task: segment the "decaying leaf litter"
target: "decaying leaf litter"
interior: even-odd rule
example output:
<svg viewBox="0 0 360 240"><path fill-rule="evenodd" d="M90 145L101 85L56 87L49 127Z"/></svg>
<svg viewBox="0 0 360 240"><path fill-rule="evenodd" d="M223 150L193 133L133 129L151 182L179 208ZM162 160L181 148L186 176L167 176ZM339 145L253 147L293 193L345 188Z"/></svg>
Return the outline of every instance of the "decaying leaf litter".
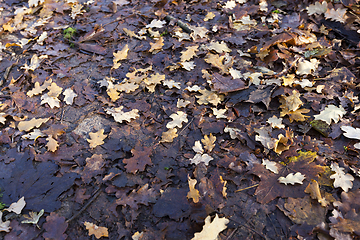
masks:
<svg viewBox="0 0 360 240"><path fill-rule="evenodd" d="M0 235L2 239L89 239L183 239L352 239L359 238L360 210L358 202L360 169L359 158L359 73L358 69L359 15L357 1L274 1L252 0L208 1L127 1L31 0L27 2L1 1L0 72L1 76L0 115L1 135L0 170L1 206L5 205L0 213Z"/></svg>

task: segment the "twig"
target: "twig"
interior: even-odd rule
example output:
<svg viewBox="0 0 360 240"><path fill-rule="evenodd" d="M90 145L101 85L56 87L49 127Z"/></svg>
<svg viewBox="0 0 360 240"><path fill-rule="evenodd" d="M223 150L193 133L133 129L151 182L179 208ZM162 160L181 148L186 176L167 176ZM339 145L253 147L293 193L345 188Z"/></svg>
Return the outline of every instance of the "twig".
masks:
<svg viewBox="0 0 360 240"><path fill-rule="evenodd" d="M95 199L100 195L101 191L100 192L101 186L100 186L96 189L95 194L91 199L90 199L86 205L84 205L80 211L67 220L66 221L67 223L73 220L79 216L82 212L86 210Z"/></svg>
<svg viewBox="0 0 360 240"><path fill-rule="evenodd" d="M235 233L239 228L240 227L236 227L232 232L226 239L227 240L229 240Z"/></svg>
<svg viewBox="0 0 360 240"><path fill-rule="evenodd" d="M233 221L238 224L252 231L257 234L264 239L267 239L264 235L251 228L248 226L236 221L232 219L228 219L232 221Z"/></svg>
<svg viewBox="0 0 360 240"><path fill-rule="evenodd" d="M239 192L245 190L258 186L260 184L256 184L245 188L236 190L235 192Z"/></svg>

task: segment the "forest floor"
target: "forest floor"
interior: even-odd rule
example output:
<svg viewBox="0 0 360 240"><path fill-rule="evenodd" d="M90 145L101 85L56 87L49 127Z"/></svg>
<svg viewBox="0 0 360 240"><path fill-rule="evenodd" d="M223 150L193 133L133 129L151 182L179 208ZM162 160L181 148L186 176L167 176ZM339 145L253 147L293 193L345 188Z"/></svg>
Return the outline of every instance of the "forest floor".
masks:
<svg viewBox="0 0 360 240"><path fill-rule="evenodd" d="M185 239L360 239L359 177L360 173L359 151L360 147L359 75L360 9L355 0L332 1L248 0L211 1L153 0L149 1L131 0L28 0L5 0L0 2L0 131L0 239Z"/></svg>

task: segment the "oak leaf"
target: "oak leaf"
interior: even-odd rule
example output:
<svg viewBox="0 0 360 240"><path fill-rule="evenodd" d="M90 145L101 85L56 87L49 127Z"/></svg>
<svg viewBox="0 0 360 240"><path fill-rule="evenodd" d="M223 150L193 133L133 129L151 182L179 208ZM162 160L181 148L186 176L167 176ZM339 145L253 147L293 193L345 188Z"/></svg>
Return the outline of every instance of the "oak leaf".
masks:
<svg viewBox="0 0 360 240"><path fill-rule="evenodd" d="M216 15L212 12L208 12L205 17L204 20L205 22L209 20L212 20Z"/></svg>
<svg viewBox="0 0 360 240"><path fill-rule="evenodd" d="M185 107L191 103L190 101L182 99L178 99L177 103L177 107L180 108Z"/></svg>
<svg viewBox="0 0 360 240"><path fill-rule="evenodd" d="M166 21L164 21L153 19L150 24L149 24L144 27L149 28L161 28L165 25L163 24L166 24Z"/></svg>
<svg viewBox="0 0 360 240"><path fill-rule="evenodd" d="M123 109L123 106L121 106L117 108L109 108L105 109L105 112L113 116L115 121L121 123L124 121L130 122L132 118L133 119L139 117L138 110L139 109L132 109L132 110L128 112L125 112L121 109Z"/></svg>
<svg viewBox="0 0 360 240"><path fill-rule="evenodd" d="M131 150L131 151L133 155L134 156L128 159L123 159L123 163L127 164L126 165L125 167L127 172L130 172L134 174L139 171L144 171L147 164L148 165L152 165L152 162L150 156L152 152L152 148L150 147L141 147L140 145L136 145L134 149Z"/></svg>
<svg viewBox="0 0 360 240"><path fill-rule="evenodd" d="M104 144L104 142L103 140L108 136L103 134L104 133L104 129L100 129L100 130L94 133L91 132L89 133L90 139L87 139L87 141L91 144L89 145L91 149L95 148L97 146Z"/></svg>
<svg viewBox="0 0 360 240"><path fill-rule="evenodd" d="M47 136L49 137L45 139L49 142L47 142L46 146L48 150L48 151L55 152L57 149L59 145L57 141L50 135L51 136Z"/></svg>
<svg viewBox="0 0 360 240"><path fill-rule="evenodd" d="M161 50L163 45L164 45L163 40L163 38L161 37L154 43L152 43L150 42L151 47L149 51L150 52L153 54L155 54Z"/></svg>
<svg viewBox="0 0 360 240"><path fill-rule="evenodd" d="M212 135L212 134L211 132L209 136L205 135L203 140L202 138L201 141L204 145L204 148L209 152L211 152L215 146L216 137Z"/></svg>
<svg viewBox="0 0 360 240"><path fill-rule="evenodd" d="M196 56L196 52L198 51L198 46L196 45L194 46L190 46L186 47L186 50L181 52L181 54L182 54L180 58L181 60L181 62L189 61L190 60L195 56Z"/></svg>
<svg viewBox="0 0 360 240"><path fill-rule="evenodd" d="M206 105L210 103L216 106L221 102L221 99L219 95L214 92L206 90L207 89L201 89L197 91L203 95L195 97L198 98L197 103L201 105L203 104Z"/></svg>
<svg viewBox="0 0 360 240"><path fill-rule="evenodd" d="M315 115L314 114L315 120L320 120L324 121L328 124L330 125L333 120L336 124L338 122L340 118L342 118L345 113L346 115L346 111L342 106L338 107L337 107L333 105L327 105L324 110L319 113L321 114Z"/></svg>
<svg viewBox="0 0 360 240"><path fill-rule="evenodd" d="M135 83L126 81L124 81L119 84L115 85L116 90L120 92L124 92L129 93L134 91L139 88L139 85Z"/></svg>
<svg viewBox="0 0 360 240"><path fill-rule="evenodd" d="M330 204L329 203L325 198L326 197L322 197L321 194L318 182L315 180L311 179L310 183L309 184L305 190L305 193L309 193L312 199L316 199L320 203L322 207L325 207Z"/></svg>
<svg viewBox="0 0 360 240"><path fill-rule="evenodd" d="M337 163L333 162L331 165L331 170L335 172L335 174L331 175L330 178L335 180L333 184L335 188L340 187L346 192L353 187L353 185L352 181L354 181L354 177L353 176L349 174L344 172L344 168L339 166Z"/></svg>
<svg viewBox="0 0 360 240"><path fill-rule="evenodd" d="M300 59L297 66L296 74L301 75L305 75L310 74L317 69L318 65L319 65L320 61L316 59L310 59L310 61L304 59Z"/></svg>
<svg viewBox="0 0 360 240"><path fill-rule="evenodd" d="M266 169L267 169L276 174L280 173L278 171L277 163L273 161L265 160L263 158L262 163L262 165L264 165Z"/></svg>
<svg viewBox="0 0 360 240"><path fill-rule="evenodd" d="M298 172L294 174L292 173L289 174L285 177L279 177L278 180L281 183L286 184L284 185L290 184L294 185L296 183L303 184L303 180L306 178L305 175L304 175L299 172Z"/></svg>
<svg viewBox="0 0 360 240"><path fill-rule="evenodd" d="M325 18L328 19L329 19L343 23L345 23L345 22L348 17L347 18L346 13L347 9L345 8L339 8L335 10L336 9L330 8L332 9L327 9L327 11L325 13Z"/></svg>
<svg viewBox="0 0 360 240"><path fill-rule="evenodd" d="M162 133L162 138L160 142L173 142L173 139L177 137L178 136L177 131L177 129L176 128L172 128L167 131Z"/></svg>
<svg viewBox="0 0 360 240"><path fill-rule="evenodd" d="M196 187L195 186L197 182L197 180L195 179L191 179L189 175L188 177L189 191L187 195L188 200L189 199L193 199L194 204L199 202L200 194L198 190L194 188Z"/></svg>
<svg viewBox="0 0 360 240"><path fill-rule="evenodd" d="M5 124L6 120L6 116L9 114L4 113L0 113L0 123Z"/></svg>
<svg viewBox="0 0 360 240"><path fill-rule="evenodd" d="M194 61L188 61L186 62L181 62L179 63L185 70L190 71L194 69L196 65L195 65Z"/></svg>
<svg viewBox="0 0 360 240"><path fill-rule="evenodd" d="M223 109L211 108L213 112L213 113L216 117L217 119L221 118L225 118L226 120L227 116L225 114L225 113L227 110L228 109Z"/></svg>
<svg viewBox="0 0 360 240"><path fill-rule="evenodd" d="M201 141L195 141L194 146L192 148L196 154L197 153L202 154L204 151L200 142Z"/></svg>
<svg viewBox="0 0 360 240"><path fill-rule="evenodd" d="M74 98L78 96L71 88L67 88L63 93L64 97L64 100L67 105L72 105L74 100Z"/></svg>
<svg viewBox="0 0 360 240"><path fill-rule="evenodd" d="M282 124L282 120L284 119L280 118L277 118L274 114L274 116L268 119L267 122L268 123L270 124L272 128L279 128L277 129L285 128L285 126L286 125Z"/></svg>
<svg viewBox="0 0 360 240"><path fill-rule="evenodd" d="M218 237L219 233L226 229L228 227L226 226L229 222L229 220L224 217L225 218L219 218L217 214L216 215L212 222L211 221L211 217L207 216L205 220L205 224L203 227L202 231L199 233L195 233L194 237L190 240L214 240L218 239Z"/></svg>
<svg viewBox="0 0 360 240"><path fill-rule="evenodd" d="M177 113L174 113L170 115L170 118L174 119L171 122L167 123L166 127L169 128L173 128L177 127L181 128L183 122L187 123L188 122L187 115L186 113L181 111L177 111Z"/></svg>
<svg viewBox="0 0 360 240"><path fill-rule="evenodd" d="M203 154L197 153L191 160L190 158L191 164L199 165L202 161L206 166L208 166L210 161L214 159L213 158L207 154Z"/></svg>
<svg viewBox="0 0 360 240"><path fill-rule="evenodd" d="M49 96L48 94L43 94L45 95L41 96L41 105L46 104L44 103L48 103L49 107L53 109L54 107L58 107L59 109L60 105L60 100L56 97Z"/></svg>
<svg viewBox="0 0 360 240"><path fill-rule="evenodd" d="M180 82L176 82L173 80L165 80L163 81L163 85L164 85L171 89L175 87L175 88L180 89L181 89L181 85L180 87L181 83Z"/></svg>
<svg viewBox="0 0 360 240"><path fill-rule="evenodd" d="M232 51L229 47L228 49L228 47L224 41L220 42L222 43L216 42L213 40L206 46L206 49L211 50L213 50L220 54L226 52L228 53Z"/></svg>
<svg viewBox="0 0 360 240"><path fill-rule="evenodd" d="M40 87L40 83L39 82L35 82L34 87L34 88L27 92L27 96L31 97L35 95L39 95L40 94L45 90L51 85L52 80L51 77L48 81L47 79Z"/></svg>
<svg viewBox="0 0 360 240"><path fill-rule="evenodd" d="M326 1L321 2L323 3L318 2L314 2L316 3L314 4L309 5L306 9L307 9L308 15L319 14L319 15L324 13L326 12L328 8L327 3Z"/></svg>
<svg viewBox="0 0 360 240"><path fill-rule="evenodd" d="M345 132L346 133L343 133L344 136L351 139L356 139L360 140L360 128L355 128L351 126L341 126L341 130Z"/></svg>
<svg viewBox="0 0 360 240"><path fill-rule="evenodd" d="M45 134L38 129L34 129L33 131L29 133L22 136L22 139L25 139L36 140L37 138L46 136L46 134Z"/></svg>
<svg viewBox="0 0 360 240"><path fill-rule="evenodd" d="M89 232L88 234L89 236L93 235L98 239L100 239L102 237L108 237L108 228L104 227L100 227L92 223L88 222L84 222L84 224L86 228Z"/></svg>
<svg viewBox="0 0 360 240"><path fill-rule="evenodd" d="M282 117L289 113L289 112L298 110L301 106L303 103L300 98L300 94L298 91L294 90L292 91L292 95L286 96L282 95L282 96L279 100L279 102L283 105L279 105L282 110L280 114L280 117Z"/></svg>
<svg viewBox="0 0 360 240"><path fill-rule="evenodd" d="M51 118L37 118L39 119L34 118L28 121L23 121L19 122L18 126L19 131L29 131L35 127L40 127L41 125L42 124L48 121Z"/></svg>
<svg viewBox="0 0 360 240"><path fill-rule="evenodd" d="M206 33L209 31L204 27L199 27L193 26L189 26L189 29L193 31L192 32L190 35L193 39L194 40L196 40L197 37L204 38L206 38Z"/></svg>
<svg viewBox="0 0 360 240"><path fill-rule="evenodd" d="M228 63L225 64L223 63L225 59L225 55L221 56L216 54L209 53L205 56L204 61L219 69L221 74L224 74L229 73L229 68L232 67L232 63L231 59Z"/></svg>
<svg viewBox="0 0 360 240"><path fill-rule="evenodd" d="M26 62L22 68L21 66L21 69L25 69L26 72L30 71L29 70L33 71L39 67L40 65L40 61L41 59L35 54L34 54L31 59L30 62L30 66L26 65L28 64Z"/></svg>
<svg viewBox="0 0 360 240"><path fill-rule="evenodd" d="M37 225L36 226L40 229L39 225L38 227L38 222L40 219L40 218L44 213L44 209L41 209L39 213L34 212L32 211L28 213L30 214L26 215L27 214L23 215L23 217L28 220L24 220L20 222L22 223L25 223Z"/></svg>
<svg viewBox="0 0 360 240"><path fill-rule="evenodd" d="M111 68L115 69L118 69L121 65L121 63L119 61L126 59L128 54L129 49L128 44L126 44L121 51L118 51L113 53L114 57L113 62L113 67Z"/></svg>

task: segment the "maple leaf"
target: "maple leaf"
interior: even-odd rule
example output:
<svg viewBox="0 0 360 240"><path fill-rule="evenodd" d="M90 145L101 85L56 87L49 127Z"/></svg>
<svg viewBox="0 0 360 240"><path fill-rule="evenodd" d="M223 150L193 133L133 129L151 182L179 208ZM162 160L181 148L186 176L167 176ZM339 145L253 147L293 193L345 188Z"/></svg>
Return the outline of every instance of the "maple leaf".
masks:
<svg viewBox="0 0 360 240"><path fill-rule="evenodd" d="M352 181L354 181L354 177L351 175L347 173L345 175L344 168L342 167L338 167L340 166L336 163L334 161L331 165L331 170L335 172L335 174L331 175L330 178L335 180L333 184L335 188L340 187L346 192L353 187L353 185Z"/></svg>
<svg viewBox="0 0 360 240"><path fill-rule="evenodd" d="M327 9L327 11L325 13L325 18L328 19L334 20L342 23L346 23L345 22L348 17L345 15L347 10L346 8L339 8L335 10L336 9L330 8L332 9Z"/></svg>
<svg viewBox="0 0 360 240"><path fill-rule="evenodd" d="M318 2L314 2L316 3L314 4L309 5L306 9L307 9L308 15L319 14L319 15L324 13L326 12L328 8L327 3L326 1L321 2L323 3Z"/></svg>
<svg viewBox="0 0 360 240"><path fill-rule="evenodd" d="M58 146L59 146L57 141L51 136L47 136L49 137L45 139L48 141L46 145L46 146L48 150L48 151L55 152L57 150Z"/></svg>
<svg viewBox="0 0 360 240"><path fill-rule="evenodd" d="M162 138L160 142L173 142L173 139L177 137L178 136L177 131L177 129L176 128L172 128L167 131L162 133Z"/></svg>
<svg viewBox="0 0 360 240"><path fill-rule="evenodd" d="M327 105L324 110L319 113L321 114L315 115L314 114L315 120L320 120L324 121L328 124L330 125L332 121L333 120L336 124L342 116L347 113L346 112L345 110L342 106L338 107L337 107L333 105Z"/></svg>
<svg viewBox="0 0 360 240"><path fill-rule="evenodd" d="M67 105L72 105L74 100L74 98L78 96L71 88L67 88L63 93L63 94L65 97L64 96L64 101L65 101Z"/></svg>
<svg viewBox="0 0 360 240"><path fill-rule="evenodd" d="M177 113L174 113L170 115L170 119L171 118L174 120L168 123L167 123L166 127L169 128L173 128L177 127L181 128L183 122L187 123L188 122L187 115L186 113L181 111L177 111Z"/></svg>
<svg viewBox="0 0 360 240"><path fill-rule="evenodd" d="M163 40L163 38L161 37L154 43L152 43L150 42L151 47L149 51L150 52L153 54L155 54L161 50L163 45L164 45Z"/></svg>
<svg viewBox="0 0 360 240"><path fill-rule="evenodd" d="M198 190L194 188L196 187L195 186L197 182L197 180L195 179L191 179L189 175L188 177L189 191L187 195L188 200L189 199L193 199L194 204L199 202L200 194Z"/></svg>
<svg viewBox="0 0 360 240"><path fill-rule="evenodd" d="M104 227L100 227L92 223L88 222L84 222L84 224L89 232L89 236L93 235L98 239L100 239L102 237L108 237L108 228Z"/></svg>
<svg viewBox="0 0 360 240"><path fill-rule="evenodd" d="M263 159L262 161L262 165L264 165L266 169L267 169L276 174L280 173L278 171L277 163L272 161L266 160Z"/></svg>
<svg viewBox="0 0 360 240"><path fill-rule="evenodd" d="M23 208L25 207L26 203L24 199L24 196L21 198L16 202L12 203L9 207L9 208L4 209L4 211L13 212L17 214L20 214Z"/></svg>
<svg viewBox="0 0 360 240"><path fill-rule="evenodd" d="M218 239L218 237L219 233L226 229L228 227L226 226L229 222L229 220L224 217L225 218L219 218L217 214L216 215L212 222L211 221L211 217L207 216L205 220L205 224L203 227L202 231L199 233L195 233L194 237L190 240L214 240Z"/></svg>
<svg viewBox="0 0 360 240"><path fill-rule="evenodd" d="M131 120L137 118L138 116L139 118L138 109L132 109L131 111L127 112L122 111L123 107L124 106L121 106L117 108L109 108L105 109L106 113L111 115L113 116L115 121L121 123L124 121L130 122Z"/></svg>
<svg viewBox="0 0 360 240"><path fill-rule="evenodd" d="M204 139L201 139L201 141L204 145L204 148L209 152L211 152L215 146L216 137L211 134L213 133L210 133L209 137L206 135L205 134Z"/></svg>
<svg viewBox="0 0 360 240"><path fill-rule="evenodd" d="M113 62L113 67L111 68L116 69L118 69L121 65L122 64L118 62L121 60L123 60L127 58L128 53L129 49L128 45L127 43L121 51L118 51L113 53L114 57Z"/></svg>
<svg viewBox="0 0 360 240"><path fill-rule="evenodd" d="M128 159L123 159L123 163L127 164L125 167L128 173L129 172L130 172L134 174L138 171L144 171L147 164L148 165L152 165L152 162L150 156L152 151L152 147L143 147L139 145L136 145L134 149L130 150L134 156Z"/></svg>
<svg viewBox="0 0 360 240"><path fill-rule="evenodd" d="M89 145L91 149L95 148L97 146L104 144L104 142L103 140L108 136L103 134L104 133L104 129L100 129L100 130L94 133L91 132L89 133L90 139L87 139L87 141L91 144Z"/></svg>
<svg viewBox="0 0 360 240"><path fill-rule="evenodd" d="M22 216L28 220L25 220L21 221L21 223L25 223L37 225L36 226L40 229L39 225L38 227L38 222L40 219L40 218L44 213L44 209L41 209L39 213L33 212L34 211L29 212L29 215L24 215Z"/></svg>
<svg viewBox="0 0 360 240"><path fill-rule="evenodd" d="M294 174L292 173L289 174L285 177L279 177L278 180L281 183L286 184L284 185L290 184L294 185L296 183L303 184L302 180L303 181L306 178L305 175L304 175L299 172L298 172Z"/></svg>
<svg viewBox="0 0 360 240"><path fill-rule="evenodd" d="M39 119L34 118L28 121L23 121L19 122L18 126L19 131L29 131L35 127L39 128L43 123L47 122L50 118L37 118Z"/></svg>
<svg viewBox="0 0 360 240"><path fill-rule="evenodd" d="M10 221L7 221L3 222L2 219L3 212L1 210L0 213L0 232L4 231L6 232L10 232L11 227L10 226Z"/></svg>

